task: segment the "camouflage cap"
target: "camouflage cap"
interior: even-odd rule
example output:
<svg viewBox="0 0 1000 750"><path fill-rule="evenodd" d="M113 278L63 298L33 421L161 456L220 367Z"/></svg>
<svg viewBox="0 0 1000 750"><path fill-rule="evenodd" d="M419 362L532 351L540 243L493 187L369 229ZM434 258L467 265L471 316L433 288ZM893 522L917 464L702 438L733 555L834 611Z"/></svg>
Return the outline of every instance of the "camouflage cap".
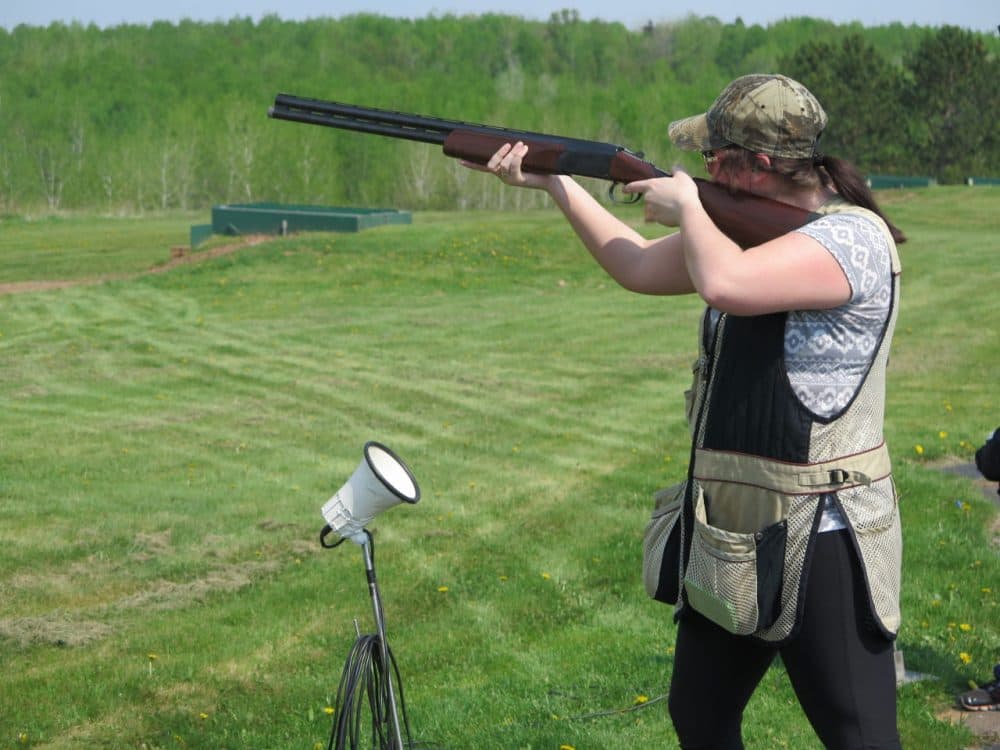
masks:
<svg viewBox="0 0 1000 750"><path fill-rule="evenodd" d="M818 101L803 85L785 76L770 74L753 74L737 78L725 88L706 113L671 122L668 132L672 142L681 149L703 151L736 144L756 153L789 158L811 158L814 154L817 141L827 122L827 115Z"/></svg>

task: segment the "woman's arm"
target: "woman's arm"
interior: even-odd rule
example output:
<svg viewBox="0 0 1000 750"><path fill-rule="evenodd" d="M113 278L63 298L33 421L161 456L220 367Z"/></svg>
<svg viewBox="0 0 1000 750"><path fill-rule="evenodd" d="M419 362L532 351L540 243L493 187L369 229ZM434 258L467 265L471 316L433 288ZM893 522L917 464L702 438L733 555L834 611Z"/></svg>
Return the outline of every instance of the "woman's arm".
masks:
<svg viewBox="0 0 1000 750"><path fill-rule="evenodd" d="M547 190L589 252L607 273L624 288L639 293L661 295L692 293L694 288L686 268L683 248L678 233L655 239L647 239L609 212L578 183L569 176L521 172L521 162L528 149L522 142L501 148L485 166L463 162L466 166L496 174L509 185Z"/></svg>
<svg viewBox="0 0 1000 750"><path fill-rule="evenodd" d="M693 286L706 303L721 311L739 315L752 315L791 310L826 309L842 305L850 299L851 289L844 271L832 254L817 241L801 233L792 232L758 246L743 250L717 227L702 207L695 184L687 174L678 172L675 176L632 183L625 190L644 194L647 220L679 226L685 267Z"/></svg>
<svg viewBox="0 0 1000 750"><path fill-rule="evenodd" d="M658 295L671 295L692 293L696 290L687 271L680 233L676 233L656 239L647 239L606 210L592 195L573 179L565 176L553 176L548 191L587 249L603 269L624 288L638 293Z"/></svg>

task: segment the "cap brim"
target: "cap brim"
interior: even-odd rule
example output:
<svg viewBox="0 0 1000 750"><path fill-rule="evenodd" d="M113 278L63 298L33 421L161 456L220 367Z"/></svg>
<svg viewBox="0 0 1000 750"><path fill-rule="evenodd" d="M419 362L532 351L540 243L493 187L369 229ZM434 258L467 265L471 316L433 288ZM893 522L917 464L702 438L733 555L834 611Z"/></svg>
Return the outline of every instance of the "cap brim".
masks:
<svg viewBox="0 0 1000 750"><path fill-rule="evenodd" d="M674 145L683 150L692 151L704 151L719 148L730 145L730 142L718 136L712 134L708 125L706 114L700 114L670 123L668 130L669 136Z"/></svg>

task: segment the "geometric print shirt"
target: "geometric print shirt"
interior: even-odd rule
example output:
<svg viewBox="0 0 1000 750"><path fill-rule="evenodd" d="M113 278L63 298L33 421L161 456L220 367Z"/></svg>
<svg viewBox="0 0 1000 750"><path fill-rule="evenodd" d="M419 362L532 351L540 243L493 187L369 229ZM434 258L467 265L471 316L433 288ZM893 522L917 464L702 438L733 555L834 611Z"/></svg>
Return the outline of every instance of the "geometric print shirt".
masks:
<svg viewBox="0 0 1000 750"><path fill-rule="evenodd" d="M803 405L818 416L828 418L842 411L854 397L876 354L881 334L889 315L892 301L892 277L890 248L883 232L871 217L851 213L836 213L822 217L796 230L818 241L833 255L845 273L851 289L851 298L839 307L822 310L793 311L788 314L785 332L785 362L791 386Z"/></svg>

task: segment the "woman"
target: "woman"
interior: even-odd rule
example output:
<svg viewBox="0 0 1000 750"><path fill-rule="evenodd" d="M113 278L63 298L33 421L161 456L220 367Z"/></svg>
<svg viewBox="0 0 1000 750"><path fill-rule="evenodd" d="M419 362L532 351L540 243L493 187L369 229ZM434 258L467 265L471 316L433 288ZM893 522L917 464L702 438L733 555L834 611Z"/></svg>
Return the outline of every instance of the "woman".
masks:
<svg viewBox="0 0 1000 750"><path fill-rule="evenodd" d="M850 163L821 154L816 146L828 119L819 102L799 83L781 75L749 75L730 83L706 113L671 123L669 137L681 149L702 151L712 181L812 211L819 216L799 229L745 250L725 235L703 208L695 181L685 173L632 183L624 190L644 196L646 220L680 228L678 232L649 241L610 214L569 176L526 173L520 168L528 148L522 143L507 144L483 168L509 184L548 191L597 262L623 287L643 294L698 294L707 304L689 413L694 439L688 479L672 493L678 501L659 513L666 551L649 594L675 604L678 630L669 709L683 749L742 749L742 711L775 656L780 654L803 709L826 748L898 748L892 642L899 625L901 538L896 498L882 434L885 369L897 309L899 264L895 243L904 239L880 212L860 172Z"/></svg>

